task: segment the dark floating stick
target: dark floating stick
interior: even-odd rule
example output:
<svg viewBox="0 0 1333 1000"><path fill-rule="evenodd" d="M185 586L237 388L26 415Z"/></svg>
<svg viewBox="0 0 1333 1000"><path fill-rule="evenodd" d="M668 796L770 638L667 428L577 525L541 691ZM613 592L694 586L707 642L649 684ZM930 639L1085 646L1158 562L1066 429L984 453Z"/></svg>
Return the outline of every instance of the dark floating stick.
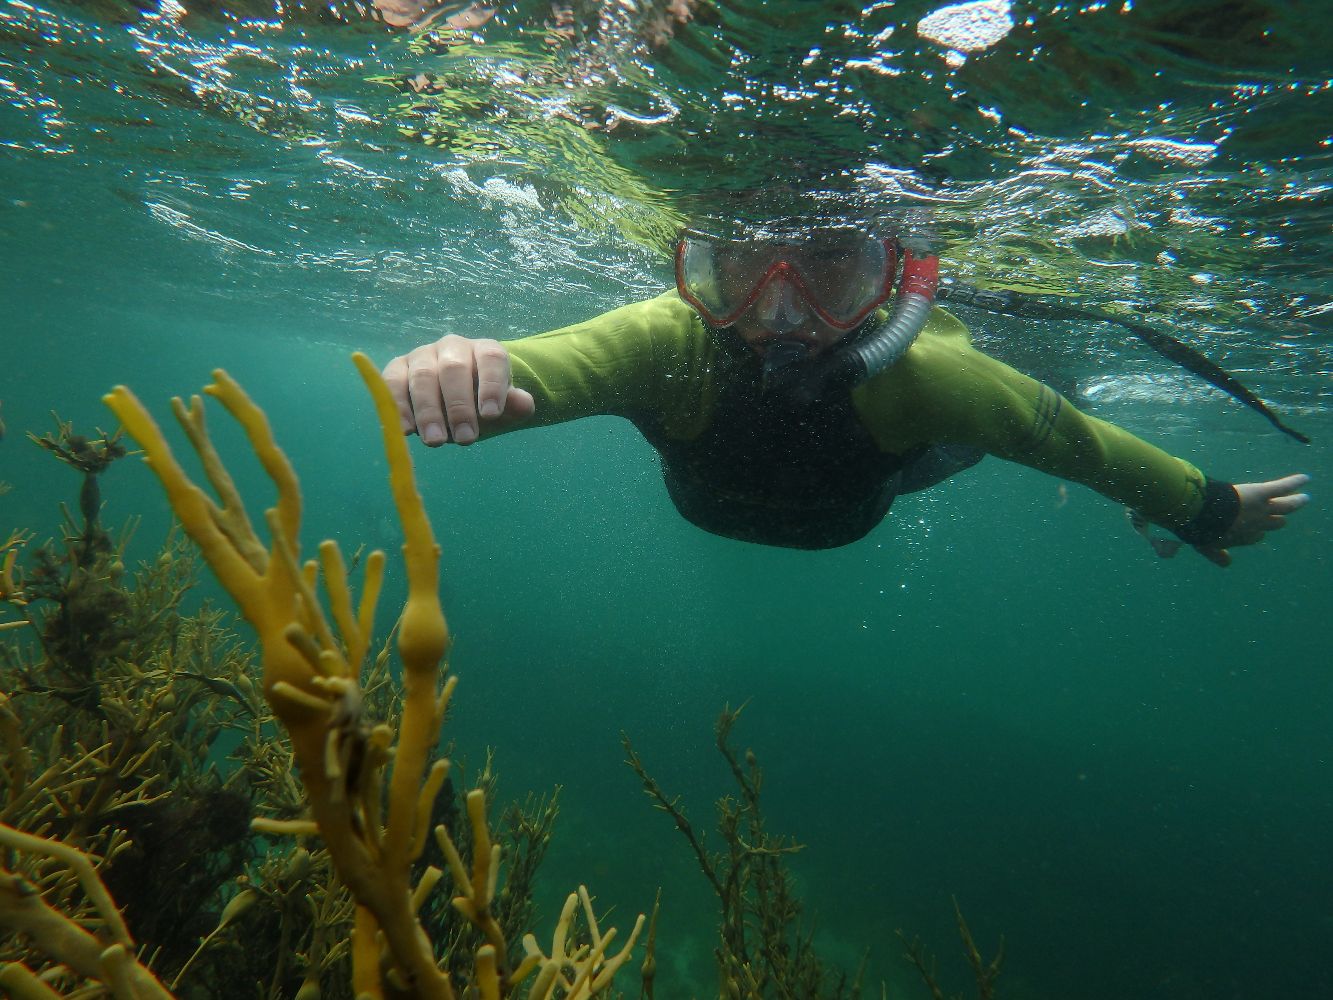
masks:
<svg viewBox="0 0 1333 1000"><path fill-rule="evenodd" d="M1171 336L1144 324L1093 308L1064 305L1018 292L986 290L952 280L941 282L936 298L972 306L991 312L1023 318L1091 320L1115 324L1130 331L1153 350L1259 413L1281 432L1304 444L1310 444L1309 437L1285 424L1259 397L1227 371L1190 346Z"/></svg>

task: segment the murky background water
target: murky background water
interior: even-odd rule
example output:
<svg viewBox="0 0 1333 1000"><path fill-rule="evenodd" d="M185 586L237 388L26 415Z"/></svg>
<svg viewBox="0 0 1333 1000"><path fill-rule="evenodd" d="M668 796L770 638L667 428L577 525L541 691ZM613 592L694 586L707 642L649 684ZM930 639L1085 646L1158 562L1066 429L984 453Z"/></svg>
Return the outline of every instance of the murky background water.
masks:
<svg viewBox="0 0 1333 1000"><path fill-rule="evenodd" d="M98 397L117 381L160 405L225 365L267 409L308 488L310 534L396 547L370 414L344 355L357 346L381 360L443 332L512 337L561 325L662 289L671 279L664 245L683 218L757 188L845 207L884 205L932 232L951 275L1067 296L1150 319L1227 365L1315 440L1305 449L1106 324L1025 323L961 311L985 345L1102 415L1234 482L1305 470L1327 481L1333 301L1332 31L1321 3L977 3L961 14L930 3L534 3L385 9L397 28L345 4L310 9L249 3L6 3L0 11L0 398L9 433L0 448L0 525L46 526L76 485L19 433L48 430L51 408L81 425L110 424ZM1008 940L1004 995L1037 998L1321 996L1333 991L1323 954L1330 927L1329 540L1320 506L1224 574L1189 554L1158 562L1107 502L991 460L942 489L900 501L889 520L861 544L827 553L771 552L699 534L669 508L651 451L620 422L598 419L420 457L419 473L445 552L445 596L463 683L452 733L475 760L493 742L506 791L566 786L546 911L579 879L628 920L664 882L659 996L710 995L711 902L685 848L618 760L621 729L703 825L728 778L709 743L719 707L751 698L738 735L766 763L772 822L809 845L795 866L829 956L851 968L871 948L870 978L914 996L894 929L921 934L947 963L955 957L950 896L960 901L983 945ZM147 471L124 464L105 485L109 518L145 514L137 545L151 552L168 518Z"/></svg>

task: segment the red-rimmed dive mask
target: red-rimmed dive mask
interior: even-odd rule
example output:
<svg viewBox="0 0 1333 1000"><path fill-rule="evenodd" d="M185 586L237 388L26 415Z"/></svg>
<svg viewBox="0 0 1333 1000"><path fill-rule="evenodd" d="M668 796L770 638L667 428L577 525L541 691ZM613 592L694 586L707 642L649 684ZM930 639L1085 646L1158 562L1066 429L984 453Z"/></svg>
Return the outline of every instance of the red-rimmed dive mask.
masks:
<svg viewBox="0 0 1333 1000"><path fill-rule="evenodd" d="M787 332L813 316L835 330L849 331L860 325L893 291L898 259L897 243L851 229L825 229L803 234L775 236L760 233L750 239L730 240L687 229L677 245L675 264L678 292L712 327L729 327L753 308L755 320L777 333Z"/></svg>

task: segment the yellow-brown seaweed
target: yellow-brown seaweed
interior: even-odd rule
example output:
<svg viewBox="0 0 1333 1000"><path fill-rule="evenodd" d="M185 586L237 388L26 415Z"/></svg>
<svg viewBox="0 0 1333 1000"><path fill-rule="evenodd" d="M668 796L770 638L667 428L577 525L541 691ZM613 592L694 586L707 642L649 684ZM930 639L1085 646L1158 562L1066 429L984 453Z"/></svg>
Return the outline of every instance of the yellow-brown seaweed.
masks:
<svg viewBox="0 0 1333 1000"><path fill-rule="evenodd" d="M84 977L105 982L109 986L113 997L140 1000L171 1000L171 995L152 973L135 959L133 942L119 912L86 854L65 844L45 838L34 836L0 824L0 846L8 851L44 855L63 864L81 885L103 923L104 940L84 929L70 917L51 906L28 880L0 866L0 924L35 941L42 951ZM21 963L10 963L0 968L0 985L20 997L56 996Z"/></svg>
<svg viewBox="0 0 1333 1000"><path fill-rule="evenodd" d="M207 434L202 399L173 400L173 409L198 454L220 504L187 477L148 412L126 387L117 387L105 400L143 449L179 519L261 638L264 694L290 736L311 812L311 821L255 823L263 832L318 832L358 905L351 949L353 988L358 996L453 1000L457 995L448 974L439 968L415 911L438 875L429 869L418 887L411 884L411 868L427 842L432 805L449 772L447 760L431 760L455 681L442 664L450 640L438 596L439 551L414 481L409 455L391 398L371 362L359 353L354 360L375 401L389 463L391 488L404 530L409 596L396 632L403 669L403 706L399 732L362 720L361 668L373 634L374 613L384 569L383 553L368 556L361 598L354 606L345 563L335 542L321 544L319 561L300 562L301 499L296 474L276 443L263 411L221 370L204 392L218 400L244 428L256 455L279 491L277 505L266 513L271 543L264 545L250 522L238 491ZM475 956L472 986L483 997L504 997L540 966L529 996L587 996L604 987L632 951L643 917L622 950L609 959L605 953L615 931L599 934L585 889L581 894L594 946L564 951L578 895L570 895L548 958L529 936L523 942L528 958L509 970L506 942L491 912L500 858L487 830L483 798L476 792L468 801L474 859L469 873L443 826L435 830L457 884L454 905L487 939ZM316 587L322 577L332 622L324 615Z"/></svg>

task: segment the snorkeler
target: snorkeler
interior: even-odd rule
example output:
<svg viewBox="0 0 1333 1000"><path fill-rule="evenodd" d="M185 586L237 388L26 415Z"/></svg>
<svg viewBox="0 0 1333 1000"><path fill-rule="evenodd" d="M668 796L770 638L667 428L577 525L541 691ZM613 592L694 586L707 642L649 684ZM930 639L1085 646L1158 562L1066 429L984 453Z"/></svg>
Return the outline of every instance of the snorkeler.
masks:
<svg viewBox="0 0 1333 1000"><path fill-rule="evenodd" d="M883 519L895 497L937 484L990 454L1082 484L1130 508L1143 520L1167 529L1219 566L1230 565L1229 547L1257 543L1308 502L1304 474L1237 486L1213 478L1114 425L1082 413L1052 389L973 348L965 326L937 305L938 259L869 227L803 220L752 227L731 237L687 230L675 248L676 289L570 327L505 343L450 335L391 360L383 371L400 409L405 433L418 433L426 444L464 443L520 425L542 426L595 414L627 417L660 454L667 491L680 514L706 531L745 541L806 549L837 547L860 539Z"/></svg>

